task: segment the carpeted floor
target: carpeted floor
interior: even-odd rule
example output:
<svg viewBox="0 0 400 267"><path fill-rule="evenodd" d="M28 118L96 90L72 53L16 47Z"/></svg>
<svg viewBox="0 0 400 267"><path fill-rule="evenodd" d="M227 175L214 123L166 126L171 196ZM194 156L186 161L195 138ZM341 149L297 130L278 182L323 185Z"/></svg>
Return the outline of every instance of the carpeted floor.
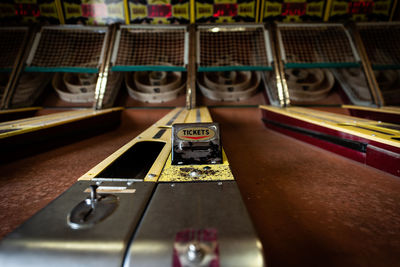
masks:
<svg viewBox="0 0 400 267"><path fill-rule="evenodd" d="M213 119L221 124L223 143L246 205L262 241L269 266L399 266L400 260L400 180L395 177L266 129L261 122L261 112L256 108L212 108L211 112ZM0 237L5 235L47 204L76 181L80 176L167 113L168 109L138 109L124 111L121 126L116 130L10 163L0 165L0 193L2 197L0 201Z"/></svg>

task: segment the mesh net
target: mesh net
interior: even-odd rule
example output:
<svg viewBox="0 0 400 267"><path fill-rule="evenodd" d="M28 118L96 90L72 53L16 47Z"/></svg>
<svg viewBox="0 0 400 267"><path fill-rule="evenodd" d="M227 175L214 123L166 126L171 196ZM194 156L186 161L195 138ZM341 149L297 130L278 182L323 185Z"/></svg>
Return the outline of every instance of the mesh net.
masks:
<svg viewBox="0 0 400 267"><path fill-rule="evenodd" d="M151 28L146 29L140 28L122 28L120 41L117 55L114 66L150 66L165 65L166 62L169 65L183 67L184 65L185 37L186 28L176 29L178 28L168 29L163 28L159 29Z"/></svg>
<svg viewBox="0 0 400 267"><path fill-rule="evenodd" d="M252 28L234 28L232 29L219 27L217 28L211 28L199 29L200 52L199 59L199 66L204 68L211 67L234 66L269 66L264 35L264 30L262 27Z"/></svg>
<svg viewBox="0 0 400 267"><path fill-rule="evenodd" d="M0 28L0 69L5 69L12 68L15 61L17 57L23 43L24 38L28 33L27 28Z"/></svg>
<svg viewBox="0 0 400 267"><path fill-rule="evenodd" d="M374 65L387 66L389 67L400 68L400 24L382 23L377 24L373 24L357 25L368 56L373 66Z"/></svg>
<svg viewBox="0 0 400 267"><path fill-rule="evenodd" d="M98 68L104 43L106 32L105 30L98 30L91 28L94 30L76 28L72 29L60 28L42 28L40 41L30 66L38 67L51 68L73 67L80 68Z"/></svg>
<svg viewBox="0 0 400 267"><path fill-rule="evenodd" d="M279 25L278 27L282 40L281 47L283 44L283 50L286 56L285 63L348 63L357 61L352 49L350 41L343 27L333 25L313 26L311 27L306 25L293 27L286 25Z"/></svg>

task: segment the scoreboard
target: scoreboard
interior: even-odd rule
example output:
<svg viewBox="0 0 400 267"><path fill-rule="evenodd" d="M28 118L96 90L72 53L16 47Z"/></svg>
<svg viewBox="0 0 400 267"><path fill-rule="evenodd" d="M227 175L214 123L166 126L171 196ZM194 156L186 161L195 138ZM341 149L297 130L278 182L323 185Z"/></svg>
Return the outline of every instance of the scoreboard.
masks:
<svg viewBox="0 0 400 267"><path fill-rule="evenodd" d="M0 0L0 20L2 23L13 24L28 24L34 22L40 22L46 24L56 24L63 23L61 7L58 0Z"/></svg>
<svg viewBox="0 0 400 267"><path fill-rule="evenodd" d="M313 0L263 0L261 9L263 22L272 21L283 21L287 22L306 21L322 21L324 14L324 9L326 5L326 2L322 0L317 1Z"/></svg>
<svg viewBox="0 0 400 267"><path fill-rule="evenodd" d="M359 21L389 21L392 16L398 0L332 0L331 6L327 8L326 21L346 21L350 20Z"/></svg>
<svg viewBox="0 0 400 267"><path fill-rule="evenodd" d="M221 23L244 22L258 22L258 12L259 0L195 0L195 22L200 23L210 22L211 23Z"/></svg>
<svg viewBox="0 0 400 267"><path fill-rule="evenodd" d="M62 4L64 12L65 23L70 24L100 25L110 24L115 23L126 23L126 16L124 0L62 0Z"/></svg>
<svg viewBox="0 0 400 267"><path fill-rule="evenodd" d="M359 21L390 21L393 17L399 19L397 0L0 0L0 24L5 25L38 23L43 24L70 24L107 25L115 23L128 24L178 24L201 23L251 23L275 21L294 22L345 22L350 20Z"/></svg>
<svg viewBox="0 0 400 267"><path fill-rule="evenodd" d="M128 6L130 18L130 23L139 23L162 24L190 24L190 0L128 0Z"/></svg>

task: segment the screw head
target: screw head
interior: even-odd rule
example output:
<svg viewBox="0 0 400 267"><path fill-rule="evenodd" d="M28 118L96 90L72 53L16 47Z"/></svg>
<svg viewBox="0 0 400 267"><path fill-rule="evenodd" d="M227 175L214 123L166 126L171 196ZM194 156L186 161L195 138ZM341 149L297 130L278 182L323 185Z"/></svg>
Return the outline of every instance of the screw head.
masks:
<svg viewBox="0 0 400 267"><path fill-rule="evenodd" d="M149 178L153 178L157 176L154 174L149 174L147 175Z"/></svg>

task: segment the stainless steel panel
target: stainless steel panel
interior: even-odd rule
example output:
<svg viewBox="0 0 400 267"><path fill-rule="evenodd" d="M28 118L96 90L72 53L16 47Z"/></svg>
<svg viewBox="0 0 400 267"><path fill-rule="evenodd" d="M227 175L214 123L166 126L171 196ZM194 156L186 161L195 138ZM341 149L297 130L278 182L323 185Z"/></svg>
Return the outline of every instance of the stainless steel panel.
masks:
<svg viewBox="0 0 400 267"><path fill-rule="evenodd" d="M219 266L265 266L261 244L255 233L235 182L213 182L211 183L178 183L174 184L168 183L158 185L149 205L131 244L124 263L125 267L144 266L148 267L157 266L173 266L174 239L177 233L185 229L200 229L211 228L217 230L217 240L219 248Z"/></svg>
<svg viewBox="0 0 400 267"><path fill-rule="evenodd" d="M102 221L87 229L74 230L67 223L67 217L76 205L89 196L90 192L86 191L93 182L87 181L79 181L59 197L31 218L0 242L0 266L121 266L124 254L127 248L127 244L139 221L152 193L155 184L140 182L127 186L127 183L102 183L99 195L103 192L117 196L119 200L118 206L113 213ZM126 186L128 190L119 190L121 186Z"/></svg>

